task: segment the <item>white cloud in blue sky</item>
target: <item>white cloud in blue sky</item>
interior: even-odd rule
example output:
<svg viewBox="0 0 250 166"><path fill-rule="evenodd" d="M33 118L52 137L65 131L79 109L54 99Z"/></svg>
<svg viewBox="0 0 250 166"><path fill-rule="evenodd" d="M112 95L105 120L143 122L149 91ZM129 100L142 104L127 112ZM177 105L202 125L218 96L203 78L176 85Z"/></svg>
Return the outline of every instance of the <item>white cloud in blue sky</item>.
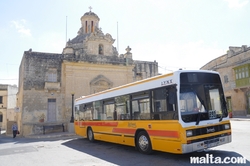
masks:
<svg viewBox="0 0 250 166"><path fill-rule="evenodd" d="M31 33L30 28L29 30L26 26L25 28L26 24L26 20L24 19L20 19L22 20L12 21L11 22L11 26L15 28L21 36L31 36Z"/></svg>

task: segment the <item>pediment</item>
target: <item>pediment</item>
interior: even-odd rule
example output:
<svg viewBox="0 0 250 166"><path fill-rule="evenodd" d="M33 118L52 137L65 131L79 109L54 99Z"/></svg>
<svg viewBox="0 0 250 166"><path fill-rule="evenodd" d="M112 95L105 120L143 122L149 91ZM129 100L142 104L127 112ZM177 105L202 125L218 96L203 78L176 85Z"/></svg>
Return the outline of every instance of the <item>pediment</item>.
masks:
<svg viewBox="0 0 250 166"><path fill-rule="evenodd" d="M101 33L91 33L87 38L86 36L85 42L92 41L105 41L112 44L115 42L115 38L114 40L111 35L107 33L108 34L104 35Z"/></svg>
<svg viewBox="0 0 250 166"><path fill-rule="evenodd" d="M98 75L98 76L91 80L90 83L91 86L103 86L111 88L113 85L113 84L109 79L102 75Z"/></svg>

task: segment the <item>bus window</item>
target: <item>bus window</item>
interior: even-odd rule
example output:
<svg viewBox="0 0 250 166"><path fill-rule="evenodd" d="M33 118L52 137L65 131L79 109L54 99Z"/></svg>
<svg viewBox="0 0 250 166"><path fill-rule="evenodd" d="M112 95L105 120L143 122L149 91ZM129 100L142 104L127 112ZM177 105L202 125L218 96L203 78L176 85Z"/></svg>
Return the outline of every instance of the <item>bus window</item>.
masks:
<svg viewBox="0 0 250 166"><path fill-rule="evenodd" d="M105 101L104 102L104 115L102 120L114 120L114 116L113 118L115 108L114 101L114 99L109 100Z"/></svg>
<svg viewBox="0 0 250 166"><path fill-rule="evenodd" d="M84 120L84 104L81 104L79 108L79 120Z"/></svg>
<svg viewBox="0 0 250 166"><path fill-rule="evenodd" d="M95 101L94 103L93 101L94 111L94 116L93 120L101 120L102 118L103 111L102 108L102 102L100 101Z"/></svg>
<svg viewBox="0 0 250 166"><path fill-rule="evenodd" d="M176 89L172 87L165 87L157 89L156 89L152 91L152 105L153 103L152 112L152 119L157 120L167 120L178 119L178 112L176 111L177 109L177 100Z"/></svg>
<svg viewBox="0 0 250 166"><path fill-rule="evenodd" d="M84 114L84 120L93 120L93 107L92 103L87 104L85 105Z"/></svg>
<svg viewBox="0 0 250 166"><path fill-rule="evenodd" d="M74 120L79 121L80 117L79 105L78 105L74 107L76 108L75 109Z"/></svg>
<svg viewBox="0 0 250 166"><path fill-rule="evenodd" d="M132 97L132 109L133 119L151 119L150 116L150 107L149 92L139 92L141 93L133 94Z"/></svg>
<svg viewBox="0 0 250 166"><path fill-rule="evenodd" d="M116 111L117 116L117 120L125 120L130 119L130 112L128 108L129 108L129 95L123 95L125 96L120 96L115 98L115 106L117 113ZM115 120L115 117L114 118Z"/></svg>

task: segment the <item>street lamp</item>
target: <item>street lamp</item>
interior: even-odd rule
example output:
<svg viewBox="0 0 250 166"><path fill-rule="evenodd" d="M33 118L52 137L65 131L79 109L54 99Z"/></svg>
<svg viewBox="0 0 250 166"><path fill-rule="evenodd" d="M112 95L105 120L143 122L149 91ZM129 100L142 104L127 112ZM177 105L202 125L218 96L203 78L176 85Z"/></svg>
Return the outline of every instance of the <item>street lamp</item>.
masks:
<svg viewBox="0 0 250 166"><path fill-rule="evenodd" d="M73 92L71 93L72 97L72 113L70 123L74 123L74 114L73 116L74 108L74 93Z"/></svg>

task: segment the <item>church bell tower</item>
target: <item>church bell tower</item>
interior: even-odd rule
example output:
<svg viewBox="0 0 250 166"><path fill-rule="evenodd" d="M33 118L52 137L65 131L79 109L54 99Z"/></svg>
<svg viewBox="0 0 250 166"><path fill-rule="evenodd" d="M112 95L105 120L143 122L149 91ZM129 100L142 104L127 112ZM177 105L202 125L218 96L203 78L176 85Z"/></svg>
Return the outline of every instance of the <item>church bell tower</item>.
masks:
<svg viewBox="0 0 250 166"><path fill-rule="evenodd" d="M100 19L99 18L95 13L91 12L92 7L89 7L90 11L85 13L81 18L80 21L81 19L82 29L81 27L82 34L87 34L95 32L95 30L99 28L99 23Z"/></svg>

